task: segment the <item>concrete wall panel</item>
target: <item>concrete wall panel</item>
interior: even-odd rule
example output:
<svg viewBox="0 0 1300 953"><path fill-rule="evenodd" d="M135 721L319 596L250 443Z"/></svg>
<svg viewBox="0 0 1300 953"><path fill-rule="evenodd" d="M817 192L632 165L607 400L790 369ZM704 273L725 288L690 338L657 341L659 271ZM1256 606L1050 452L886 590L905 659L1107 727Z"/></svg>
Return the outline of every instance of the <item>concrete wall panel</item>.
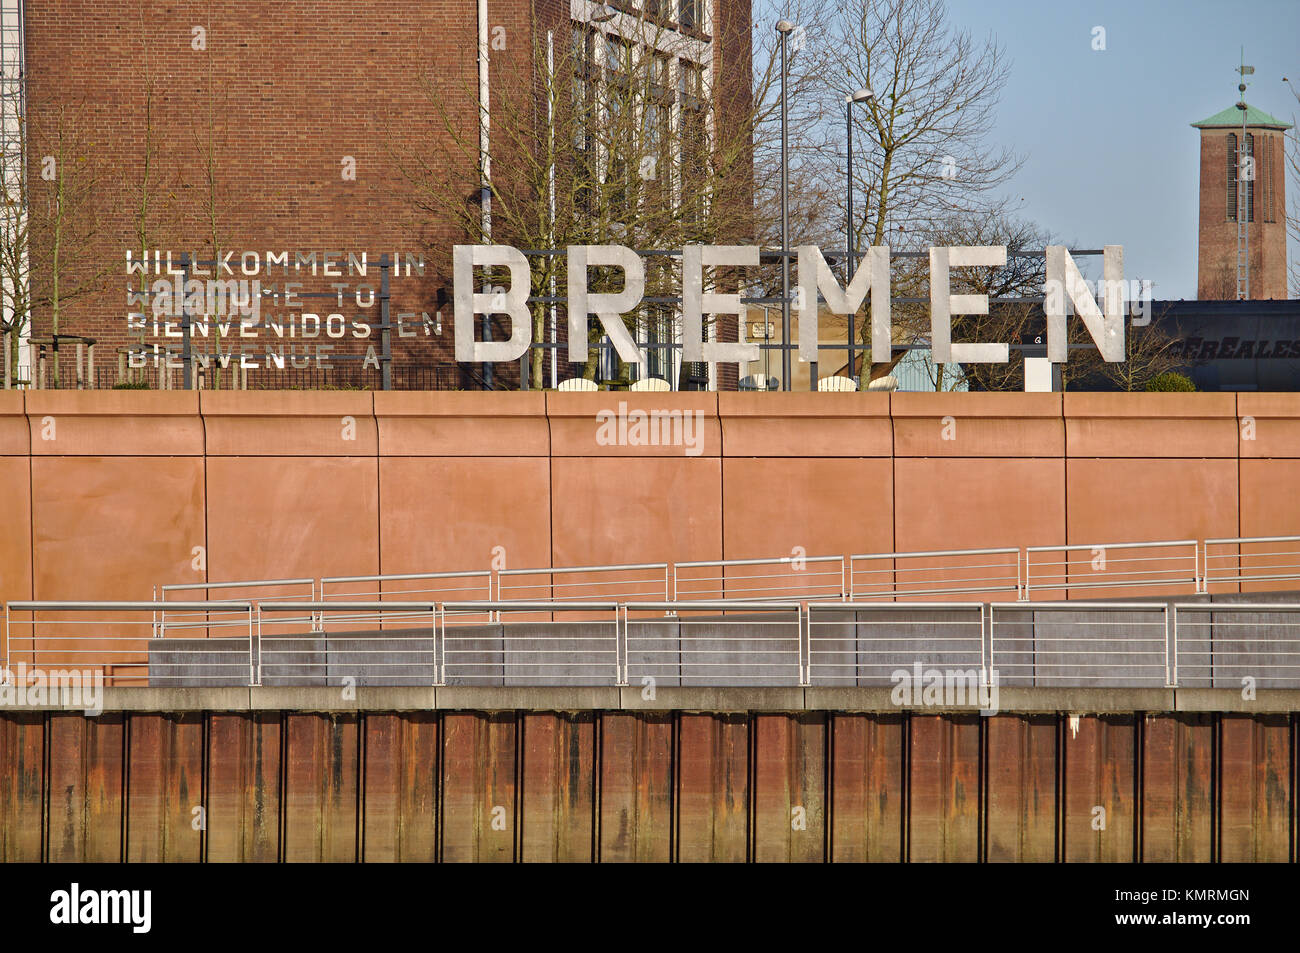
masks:
<svg viewBox="0 0 1300 953"><path fill-rule="evenodd" d="M387 457L412 456L547 456L550 451L549 423L546 414L546 396L539 392L509 392L493 395L493 400L485 402L477 392L376 392L373 396L378 429L380 455Z"/></svg>
<svg viewBox="0 0 1300 953"><path fill-rule="evenodd" d="M5 529L0 534L0 601L28 600L32 598L31 539L31 468L29 458L14 456L0 456L0 525Z"/></svg>
<svg viewBox="0 0 1300 953"><path fill-rule="evenodd" d="M1063 394L1067 452L1071 457L1236 458L1238 450L1238 429L1236 417L1236 395L1227 393L1103 393L1082 392Z"/></svg>
<svg viewBox="0 0 1300 953"><path fill-rule="evenodd" d="M893 453L890 414L890 395L886 393L844 393L786 392L764 393L722 392L717 395L724 454L729 457L889 457Z"/></svg>
<svg viewBox="0 0 1300 953"><path fill-rule="evenodd" d="M285 457L216 457L208 459L208 578L212 580L247 580L379 573L377 461L373 458Z"/></svg>
<svg viewBox="0 0 1300 953"><path fill-rule="evenodd" d="M1066 519L1065 463L1059 459L900 459L895 460L895 551L904 552L1037 545L1058 545L1064 542Z"/></svg>
<svg viewBox="0 0 1300 953"><path fill-rule="evenodd" d="M720 460L705 458L674 459L657 457L609 459L556 457L552 461L552 492L551 501L553 566L569 566L720 559L722 551L721 514L722 489Z"/></svg>
<svg viewBox="0 0 1300 953"><path fill-rule="evenodd" d="M367 392L203 391L201 403L206 439L206 451L209 456L375 456L378 451L378 439L372 394Z"/></svg>
<svg viewBox="0 0 1300 953"><path fill-rule="evenodd" d="M198 392L100 391L30 391L25 395L31 451L34 456L201 456L204 452L204 421L199 415Z"/></svg>
<svg viewBox="0 0 1300 953"><path fill-rule="evenodd" d="M511 456L488 459L461 457L382 458L379 465L379 535L382 545L382 572L387 574L487 569L493 563L494 547L503 547L506 569L550 566L551 544L549 468L545 459ZM456 598L486 598L486 592L476 596L467 592ZM402 584L392 583L389 589L398 591Z"/></svg>
<svg viewBox="0 0 1300 953"><path fill-rule="evenodd" d="M890 550L893 542L892 468L888 459L779 458L769 456L723 460L724 512L723 516L724 552L728 560L798 555L796 547L806 556L839 555ZM809 563L805 577L810 585L824 587L834 581L821 575L839 568ZM799 585L801 576L793 572L786 578L767 580L770 585ZM753 570L765 575L780 572L769 565ZM735 567L728 573L743 578L745 567Z"/></svg>
<svg viewBox="0 0 1300 953"><path fill-rule="evenodd" d="M894 436L893 454L898 457L1060 457L1064 455L1064 432L1061 417L1061 394L990 393L895 393L891 395Z"/></svg>

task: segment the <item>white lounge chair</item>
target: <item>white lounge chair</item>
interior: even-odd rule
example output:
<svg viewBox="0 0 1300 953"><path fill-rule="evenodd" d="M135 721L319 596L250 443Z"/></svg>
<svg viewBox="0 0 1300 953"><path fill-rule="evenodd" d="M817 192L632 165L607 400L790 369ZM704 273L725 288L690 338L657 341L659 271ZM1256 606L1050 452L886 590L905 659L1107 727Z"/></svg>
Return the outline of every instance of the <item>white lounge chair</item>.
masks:
<svg viewBox="0 0 1300 953"><path fill-rule="evenodd" d="M572 378L559 383L557 390L573 392L578 391L583 392L598 391L600 387L594 382L584 378Z"/></svg>
<svg viewBox="0 0 1300 953"><path fill-rule="evenodd" d="M774 390L776 382L774 378L761 374L754 374L740 379L738 383L738 389L744 391L761 391Z"/></svg>
<svg viewBox="0 0 1300 953"><path fill-rule="evenodd" d="M853 380L847 377L836 375L819 378L818 385L818 391L851 392L857 390L857 385Z"/></svg>
<svg viewBox="0 0 1300 953"><path fill-rule="evenodd" d="M886 375L868 383L866 390L873 392L880 392L897 391L899 384L897 378L892 375Z"/></svg>
<svg viewBox="0 0 1300 953"><path fill-rule="evenodd" d="M666 392L672 390L669 384L665 379L654 377L637 380L631 384L629 391L652 392Z"/></svg>

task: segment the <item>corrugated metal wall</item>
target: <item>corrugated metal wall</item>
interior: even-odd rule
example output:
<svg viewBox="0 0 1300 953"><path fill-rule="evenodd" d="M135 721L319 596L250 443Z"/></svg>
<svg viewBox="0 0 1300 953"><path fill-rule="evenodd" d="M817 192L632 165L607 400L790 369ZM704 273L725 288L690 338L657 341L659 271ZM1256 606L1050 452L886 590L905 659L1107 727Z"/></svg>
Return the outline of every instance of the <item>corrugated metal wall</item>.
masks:
<svg viewBox="0 0 1300 953"><path fill-rule="evenodd" d="M398 861L1295 861L1297 716L1200 713L1102 716L881 713L854 714L427 712L340 714L289 713L80 714L11 712L0 714L0 859L7 861Z"/></svg>

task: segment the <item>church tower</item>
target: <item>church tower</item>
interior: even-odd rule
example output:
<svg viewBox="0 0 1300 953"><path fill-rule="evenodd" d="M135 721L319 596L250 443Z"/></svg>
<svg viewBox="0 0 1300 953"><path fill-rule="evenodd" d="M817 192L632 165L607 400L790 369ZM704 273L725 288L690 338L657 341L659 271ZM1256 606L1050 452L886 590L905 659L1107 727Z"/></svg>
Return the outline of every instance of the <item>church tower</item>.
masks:
<svg viewBox="0 0 1300 953"><path fill-rule="evenodd" d="M1201 131L1198 272L1198 299L1231 300L1239 296L1239 236L1247 238L1248 252L1243 262L1248 268L1249 299L1283 299L1287 297L1287 263L1284 134L1291 125L1242 102L1191 126Z"/></svg>

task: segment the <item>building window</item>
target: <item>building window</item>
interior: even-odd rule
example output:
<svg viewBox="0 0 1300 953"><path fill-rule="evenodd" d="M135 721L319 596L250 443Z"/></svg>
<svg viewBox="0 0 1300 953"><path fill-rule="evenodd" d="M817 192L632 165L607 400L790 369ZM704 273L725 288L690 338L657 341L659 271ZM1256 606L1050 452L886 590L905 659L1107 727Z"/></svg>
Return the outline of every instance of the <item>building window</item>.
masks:
<svg viewBox="0 0 1300 953"><path fill-rule="evenodd" d="M682 29L691 30L703 30L702 0L678 0L678 24Z"/></svg>
<svg viewBox="0 0 1300 953"><path fill-rule="evenodd" d="M1262 221L1267 222L1274 222L1274 202L1272 148L1273 137L1265 136L1260 141L1257 175L1260 183L1262 207Z"/></svg>
<svg viewBox="0 0 1300 953"><path fill-rule="evenodd" d="M1247 183L1246 188L1246 222L1253 222L1255 218L1255 184L1258 177L1258 169L1255 163L1254 135L1247 133L1245 137L1245 145L1242 165L1244 170L1248 170L1246 176Z"/></svg>
<svg viewBox="0 0 1300 953"><path fill-rule="evenodd" d="M1229 134L1226 138L1227 172L1226 187L1226 217L1228 221L1236 221L1238 192L1237 173L1239 158L1238 153L1237 138L1236 134Z"/></svg>

